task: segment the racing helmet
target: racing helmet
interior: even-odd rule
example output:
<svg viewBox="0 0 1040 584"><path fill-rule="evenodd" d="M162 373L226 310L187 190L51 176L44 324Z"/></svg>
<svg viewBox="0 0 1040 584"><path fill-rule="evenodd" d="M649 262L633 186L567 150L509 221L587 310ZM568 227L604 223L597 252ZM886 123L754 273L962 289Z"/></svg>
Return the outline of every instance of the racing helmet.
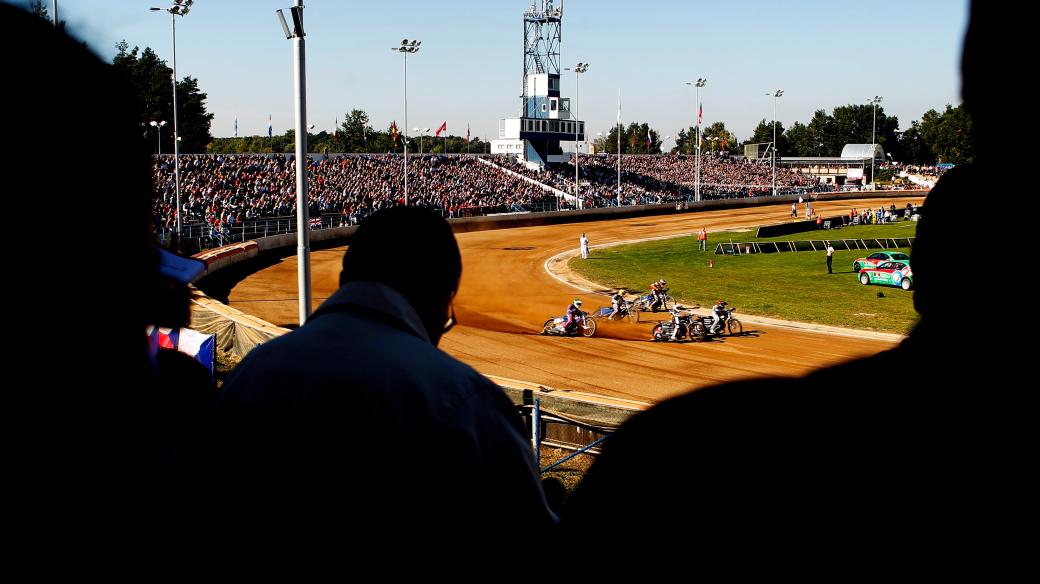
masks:
<svg viewBox="0 0 1040 584"><path fill-rule="evenodd" d="M618 295L624 296L627 292L625 289L621 289L618 291Z"/></svg>
<svg viewBox="0 0 1040 584"><path fill-rule="evenodd" d="M574 306L579 307L582 305L582 301L579 299L574 299L573 304Z"/></svg>
<svg viewBox="0 0 1040 584"><path fill-rule="evenodd" d="M666 285L667 283L663 278L659 280L658 283L662 285Z"/></svg>

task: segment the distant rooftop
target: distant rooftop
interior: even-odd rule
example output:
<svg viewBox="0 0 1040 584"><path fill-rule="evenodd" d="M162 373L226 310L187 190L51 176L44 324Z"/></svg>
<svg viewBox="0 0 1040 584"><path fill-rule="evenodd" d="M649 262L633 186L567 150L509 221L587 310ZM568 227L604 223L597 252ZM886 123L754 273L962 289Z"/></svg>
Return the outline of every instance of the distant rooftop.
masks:
<svg viewBox="0 0 1040 584"><path fill-rule="evenodd" d="M877 158L884 159L885 155L883 148L878 144L847 144L843 147L840 158L845 159L871 159L873 150L873 158Z"/></svg>

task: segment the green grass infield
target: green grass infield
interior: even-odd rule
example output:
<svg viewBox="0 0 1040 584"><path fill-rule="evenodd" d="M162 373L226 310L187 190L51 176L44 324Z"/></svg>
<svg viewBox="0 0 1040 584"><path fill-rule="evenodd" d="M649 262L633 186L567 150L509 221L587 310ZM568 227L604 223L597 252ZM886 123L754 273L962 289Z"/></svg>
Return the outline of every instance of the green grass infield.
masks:
<svg viewBox="0 0 1040 584"><path fill-rule="evenodd" d="M825 251L813 251L739 255L714 254L718 243L890 238L914 237L916 223L902 222L891 225L866 225L833 230L818 230L775 238L755 239L753 230L709 233L707 251L699 251L696 235L593 250L590 260L574 257L569 262L570 268L589 280L611 288L625 288L631 293L646 293L651 282L661 278L667 279L670 294L681 303L710 307L717 299L724 299L744 314L867 330L907 333L918 320L912 302L912 292L893 287L860 284L852 268L854 260L880 250L847 250L835 243L832 274L827 273ZM898 248L911 255L911 248Z"/></svg>

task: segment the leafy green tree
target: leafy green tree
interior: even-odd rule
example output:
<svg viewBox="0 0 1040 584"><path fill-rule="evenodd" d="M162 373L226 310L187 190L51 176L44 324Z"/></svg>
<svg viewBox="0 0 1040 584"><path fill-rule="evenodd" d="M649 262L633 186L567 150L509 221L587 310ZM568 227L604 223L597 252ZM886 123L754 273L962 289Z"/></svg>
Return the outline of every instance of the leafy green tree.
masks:
<svg viewBox="0 0 1040 584"><path fill-rule="evenodd" d="M751 144L772 143L774 134L773 123L763 118L755 129L750 139L743 144ZM776 151L779 156L789 156L791 155L787 138L784 133L784 128L782 122L776 120Z"/></svg>
<svg viewBox="0 0 1040 584"><path fill-rule="evenodd" d="M650 128L648 124L631 122L627 128L614 126L608 134L594 142L597 152L608 153L618 153L618 134L620 130L621 142L620 146L622 154L661 154L661 138L659 132ZM647 140L648 132L651 138L651 143L648 148Z"/></svg>
<svg viewBox="0 0 1040 584"><path fill-rule="evenodd" d="M702 130L702 140L705 142L702 145L702 152L711 151L719 151L724 149L732 151L735 149L738 143L735 135L728 131L725 126L724 122L719 121L713 123ZM696 132L693 128L693 135L695 140Z"/></svg>
<svg viewBox="0 0 1040 584"><path fill-rule="evenodd" d="M958 164L971 161L974 157L974 151L973 124L970 116L962 105L955 108L948 104L941 114L931 109L923 115L920 124L920 135L927 148L936 160L921 161L931 165L938 162L946 162Z"/></svg>
<svg viewBox="0 0 1040 584"><path fill-rule="evenodd" d="M150 121L164 121L168 123L161 135L163 152L173 152L173 119L172 70L150 47L141 51L137 46L130 50L125 40L117 44L117 54L112 62L118 74L122 76L130 86L136 89L135 116L146 130L153 131L148 125ZM181 138L180 151L185 152L205 152L212 139L210 132L213 115L206 110L206 94L200 91L197 79L186 77L177 83L178 101L178 125Z"/></svg>
<svg viewBox="0 0 1040 584"><path fill-rule="evenodd" d="M808 126L796 121L785 131L785 137L789 145L790 151L787 155L798 157L812 156L816 149L813 144L811 134Z"/></svg>
<svg viewBox="0 0 1040 584"><path fill-rule="evenodd" d="M896 132L899 124L898 118L887 116L882 106L878 106L876 112L876 131L874 120L874 109L873 105L853 104L836 107L831 114L832 122L830 130L827 156L838 156L845 144L872 144L872 132L877 144L881 145L886 152L898 143Z"/></svg>
<svg viewBox="0 0 1040 584"><path fill-rule="evenodd" d="M910 128L903 132L899 139L899 155L894 155L895 161L915 164L934 164L935 160L935 156L928 145L924 140L921 129L921 123L915 120L911 124Z"/></svg>
<svg viewBox="0 0 1040 584"><path fill-rule="evenodd" d="M807 126L809 144L803 144L803 148L809 146L812 154L800 154L804 156L822 156L835 157L839 155L845 143L838 144L840 139L835 135L834 119L823 110L817 110Z"/></svg>

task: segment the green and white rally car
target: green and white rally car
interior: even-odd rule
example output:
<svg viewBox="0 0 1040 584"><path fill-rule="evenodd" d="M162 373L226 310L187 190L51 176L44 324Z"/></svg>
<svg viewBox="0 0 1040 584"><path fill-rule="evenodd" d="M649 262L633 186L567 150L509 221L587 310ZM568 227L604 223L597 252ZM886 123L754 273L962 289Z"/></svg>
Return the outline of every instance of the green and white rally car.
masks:
<svg viewBox="0 0 1040 584"><path fill-rule="evenodd" d="M893 261L897 261L909 264L910 260L910 256L902 252L894 251L882 251L870 255L864 258L857 258L854 262L852 268L854 272L858 272L862 269L875 267L884 262Z"/></svg>
<svg viewBox="0 0 1040 584"><path fill-rule="evenodd" d="M900 287L904 290L910 290L913 286L913 275L909 263L897 261L890 261L882 263L876 267L863 269L859 275L859 279L862 285L876 284Z"/></svg>

